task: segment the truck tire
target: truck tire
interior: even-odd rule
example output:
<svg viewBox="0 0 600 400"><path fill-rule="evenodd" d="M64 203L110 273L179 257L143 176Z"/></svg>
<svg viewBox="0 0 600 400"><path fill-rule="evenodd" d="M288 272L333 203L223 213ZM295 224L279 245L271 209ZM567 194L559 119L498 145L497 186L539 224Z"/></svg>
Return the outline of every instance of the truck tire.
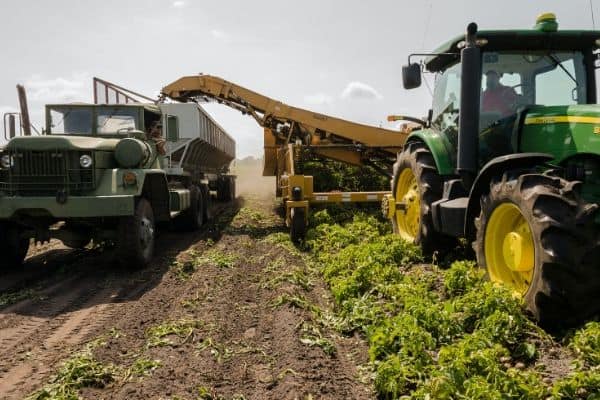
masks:
<svg viewBox="0 0 600 400"><path fill-rule="evenodd" d="M213 217L212 202L212 198L210 193L210 189L208 185L201 185L201 191L203 202L203 208L204 222L205 224L212 221Z"/></svg>
<svg viewBox="0 0 600 400"><path fill-rule="evenodd" d="M600 230L594 219L599 205L588 203L579 196L580 183L535 173L515 174L505 173L502 179L491 183L489 194L481 198L482 211L475 222L477 233L474 247L479 265L486 268L490 280L507 285L516 293L524 297L526 305L540 325L549 328L572 325L600 311Z"/></svg>
<svg viewBox="0 0 600 400"><path fill-rule="evenodd" d="M203 194L201 190L198 186L194 185L190 187L190 207L179 215L176 218L174 222L179 230L188 231L195 231L201 228L205 220L205 215Z"/></svg>
<svg viewBox="0 0 600 400"><path fill-rule="evenodd" d="M236 179L233 177L229 177L229 201L234 201L236 198Z"/></svg>
<svg viewBox="0 0 600 400"><path fill-rule="evenodd" d="M307 227L306 222L306 213L305 208L297 207L290 210L291 215L290 230L290 238L293 243L297 244L301 243L305 239Z"/></svg>
<svg viewBox="0 0 600 400"><path fill-rule="evenodd" d="M218 181L217 192L217 199L220 201L227 202L225 201L230 201L231 197L231 191L232 187L231 186L229 177L220 177Z"/></svg>
<svg viewBox="0 0 600 400"><path fill-rule="evenodd" d="M29 249L30 242L29 238L22 237L22 230L15 224L6 223L0 225L0 256L2 259L0 271L7 271L21 266Z"/></svg>
<svg viewBox="0 0 600 400"><path fill-rule="evenodd" d="M396 162L393 167L392 192L396 201L403 201L406 207L405 211L397 211L392 221L394 232L398 234L404 239L420 246L425 254L430 255L437 251L443 251L456 242L454 239L435 231L432 216L431 204L442 197L443 187L443 178L438 174L434 159L430 151L424 143L414 142L409 144L398 154Z"/></svg>
<svg viewBox="0 0 600 400"><path fill-rule="evenodd" d="M137 202L134 216L122 217L119 222L116 247L116 255L120 264L124 267L130 269L140 269L148 265L153 257L155 240L155 227L153 210L148 200L141 198Z"/></svg>

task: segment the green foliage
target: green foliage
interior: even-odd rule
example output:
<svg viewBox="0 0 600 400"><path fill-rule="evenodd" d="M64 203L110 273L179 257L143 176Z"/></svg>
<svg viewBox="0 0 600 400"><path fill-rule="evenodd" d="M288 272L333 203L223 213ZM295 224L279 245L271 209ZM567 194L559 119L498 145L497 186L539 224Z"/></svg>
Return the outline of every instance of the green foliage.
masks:
<svg viewBox="0 0 600 400"><path fill-rule="evenodd" d="M478 268L474 262L470 261L456 261L451 266L444 274L444 282L447 294L451 297L460 295L477 287L483 283L484 270Z"/></svg>
<svg viewBox="0 0 600 400"><path fill-rule="evenodd" d="M8 291L0 294L0 307L2 307L16 303L26 299L34 298L36 295L36 291L33 289L24 289L17 291Z"/></svg>
<svg viewBox="0 0 600 400"><path fill-rule="evenodd" d="M579 371L571 374L555 383L554 387L552 389L552 399L559 400L575 399L588 400L600 400L600 369L597 365L596 368L586 371Z"/></svg>
<svg viewBox="0 0 600 400"><path fill-rule="evenodd" d="M118 369L113 365L105 365L96 360L92 354L93 346L89 346L85 350L64 362L50 383L29 397L30 400L75 400L79 399L78 393L79 389L86 388L102 388L115 381L119 373Z"/></svg>
<svg viewBox="0 0 600 400"><path fill-rule="evenodd" d="M313 223L318 224L308 233L308 243L313 255L313 262L328 283L336 303L336 316L328 318L328 325L343 333L362 332L369 341L371 363L375 371L375 385L380 399L559 399L575 398L599 400L600 342L600 324L594 321L574 334L569 346L577 355L578 361L572 374L551 385L534 366L542 350L553 345L552 339L527 318L522 301L506 289L486 280L483 271L470 261L455 261L445 272L423 264L419 249L391 234L377 218L358 211L351 219L338 218L326 211L317 211L313 217Z"/></svg>
<svg viewBox="0 0 600 400"><path fill-rule="evenodd" d="M147 343L147 347L168 346L176 346L184 342L192 335L194 331L202 326L202 322L197 320L191 320L183 319L181 320L165 322L159 325L150 328L146 331ZM177 337L181 340L178 343L173 342L173 337Z"/></svg>
<svg viewBox="0 0 600 400"><path fill-rule="evenodd" d="M576 353L579 359L591 366L600 366L600 322L593 321L586 324L584 328L576 332L570 344L570 346Z"/></svg>
<svg viewBox="0 0 600 400"><path fill-rule="evenodd" d="M315 159L303 162L301 173L305 175L310 175L314 177L314 191L329 191L333 190L348 191L372 191L389 190L389 178L368 166L358 167L331 160L324 160Z"/></svg>

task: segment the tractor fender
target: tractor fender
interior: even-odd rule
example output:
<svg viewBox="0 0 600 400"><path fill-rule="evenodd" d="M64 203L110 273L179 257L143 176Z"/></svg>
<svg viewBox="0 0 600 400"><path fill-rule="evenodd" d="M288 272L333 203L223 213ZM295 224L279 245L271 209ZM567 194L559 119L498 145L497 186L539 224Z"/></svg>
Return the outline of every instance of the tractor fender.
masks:
<svg viewBox="0 0 600 400"><path fill-rule="evenodd" d="M493 178L501 175L506 171L514 169L532 168L555 159L552 155L544 153L516 153L497 157L489 161L482 169L476 178L470 191L467 209L465 215L464 227L465 237L469 239L474 238L475 230L474 220L481 211L481 205L480 200L482 195L489 191L490 183Z"/></svg>
<svg viewBox="0 0 600 400"><path fill-rule="evenodd" d="M449 142L446 136L432 129L420 129L412 132L407 139L407 145L412 142L419 141L423 142L430 150L434 159L438 173L441 175L454 175L455 160L454 162L451 157L452 151L452 146Z"/></svg>

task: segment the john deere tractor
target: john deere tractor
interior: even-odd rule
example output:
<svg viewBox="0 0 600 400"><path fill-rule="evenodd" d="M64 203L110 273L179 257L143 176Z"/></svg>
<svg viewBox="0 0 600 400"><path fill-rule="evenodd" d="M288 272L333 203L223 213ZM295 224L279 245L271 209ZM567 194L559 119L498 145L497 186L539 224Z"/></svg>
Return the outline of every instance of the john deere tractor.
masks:
<svg viewBox="0 0 600 400"><path fill-rule="evenodd" d="M532 30L478 31L476 23L469 24L466 34L444 44L419 63L411 62L412 54L403 70L403 84L406 89L419 87L423 71L436 74L432 108L422 126L411 133L394 166L392 193L384 201L384 209L398 234L430 253L452 246L461 236L472 242L479 265L485 268L491 280L508 286L524 299L533 316L544 326L564 326L596 314L600 309L600 129L600 107L597 103L596 71L599 61L600 31L560 30L554 14L541 15Z"/></svg>

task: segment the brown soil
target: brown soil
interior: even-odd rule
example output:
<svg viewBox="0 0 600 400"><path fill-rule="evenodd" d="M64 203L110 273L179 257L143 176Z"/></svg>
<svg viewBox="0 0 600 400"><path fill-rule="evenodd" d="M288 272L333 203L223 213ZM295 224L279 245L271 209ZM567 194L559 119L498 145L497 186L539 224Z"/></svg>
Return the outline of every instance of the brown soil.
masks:
<svg viewBox="0 0 600 400"><path fill-rule="evenodd" d="M111 250L72 251L54 243L36 254L32 253L23 271L2 277L0 293L26 293L0 310L0 399L22 398L48 383L63 361L84 348L86 343L98 338L105 340L93 350L94 357L104 365L114 365L125 371L138 359L159 360L161 365L147 376L118 375L106 388L84 388L79 393L82 398L147 399L195 399L208 392L214 398L277 399L374 399L371 384L360 383L358 366L367 363L367 345L358 338L344 338L334 335L321 321L332 306L325 286L306 261L303 253L281 239L285 233L282 220L275 214L272 181L254 176L248 185L249 175L240 180L238 201L222 206L214 221L202 231L192 234L166 232L158 239L156 260L153 266L143 271L127 272L115 267ZM197 326L183 337L168 335L169 344L150 347L152 327L192 320ZM282 300L304 298L309 307ZM309 278L303 285L291 278L294 274ZM323 339L315 346L315 337Z"/></svg>

